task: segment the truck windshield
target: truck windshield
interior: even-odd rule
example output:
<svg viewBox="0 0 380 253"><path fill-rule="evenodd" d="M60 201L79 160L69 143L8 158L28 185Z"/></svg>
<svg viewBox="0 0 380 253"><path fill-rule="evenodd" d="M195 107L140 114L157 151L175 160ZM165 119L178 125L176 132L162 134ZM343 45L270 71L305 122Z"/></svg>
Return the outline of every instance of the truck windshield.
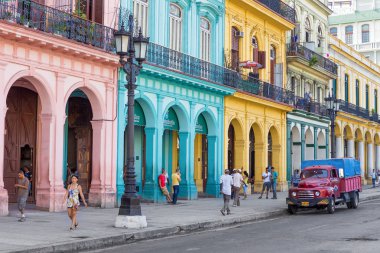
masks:
<svg viewBox="0 0 380 253"><path fill-rule="evenodd" d="M327 178L328 176L328 171L323 169L316 169L312 170L307 170L303 171L301 177L302 179L311 178Z"/></svg>

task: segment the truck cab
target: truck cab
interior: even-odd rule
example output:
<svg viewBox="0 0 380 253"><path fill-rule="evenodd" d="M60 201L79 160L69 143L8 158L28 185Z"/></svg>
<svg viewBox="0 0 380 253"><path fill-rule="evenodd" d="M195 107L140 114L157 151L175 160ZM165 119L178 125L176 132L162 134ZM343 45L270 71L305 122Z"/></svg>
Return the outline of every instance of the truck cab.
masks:
<svg viewBox="0 0 380 253"><path fill-rule="evenodd" d="M344 163L340 164L336 164L336 161L332 162L325 160L322 163L320 159L314 162L314 163L310 161L303 167L301 172L300 181L297 187L293 187L289 189L289 195L286 200L289 213L294 214L301 208L310 208L323 209L327 208L328 213L334 213L336 205L341 204L346 204L348 208L357 208L359 203L359 193L361 190L361 176L356 172L352 175L346 171L351 171L353 170L344 167ZM346 167L355 163L348 163ZM342 167L336 167L337 165Z"/></svg>

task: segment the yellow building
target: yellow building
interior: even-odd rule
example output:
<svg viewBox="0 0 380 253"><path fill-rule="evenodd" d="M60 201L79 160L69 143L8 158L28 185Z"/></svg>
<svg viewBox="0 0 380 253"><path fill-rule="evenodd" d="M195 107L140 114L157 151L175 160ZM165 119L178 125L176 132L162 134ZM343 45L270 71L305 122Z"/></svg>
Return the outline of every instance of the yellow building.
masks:
<svg viewBox="0 0 380 253"><path fill-rule="evenodd" d="M332 83L332 87L340 105L338 115L335 122L336 154L337 157L354 157L360 161L363 181L371 184L371 174L373 169L380 170L380 124L378 99L380 87L380 67L337 38L330 36L330 57L339 67L337 81Z"/></svg>
<svg viewBox="0 0 380 253"><path fill-rule="evenodd" d="M237 90L236 94L225 97L225 162L225 167L231 168L242 168L248 172L250 177L255 176L255 191L261 190L262 182L261 175L268 165L275 167L279 175L279 190L287 189L286 176L286 113L292 110L292 94L284 89L286 81L286 32L294 28L295 13L293 9L279 0L271 1L271 6L265 6L266 1L240 0L226 0L226 26L225 51L226 66L239 72L241 74L226 79L233 82ZM261 64L261 69L241 69L238 64L246 61L253 61Z"/></svg>

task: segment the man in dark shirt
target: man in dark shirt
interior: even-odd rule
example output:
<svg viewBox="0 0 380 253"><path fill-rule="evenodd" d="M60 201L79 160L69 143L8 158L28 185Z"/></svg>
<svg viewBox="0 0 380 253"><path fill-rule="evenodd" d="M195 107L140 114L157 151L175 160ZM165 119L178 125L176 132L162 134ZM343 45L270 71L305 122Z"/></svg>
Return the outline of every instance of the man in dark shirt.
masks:
<svg viewBox="0 0 380 253"><path fill-rule="evenodd" d="M23 171L21 169L18 174L18 177L17 184L15 184L15 187L17 191L17 198L18 208L21 214L21 216L19 220L21 222L25 221L25 215L24 210L25 212L26 202L28 197L29 187L29 182L28 178L26 178Z"/></svg>

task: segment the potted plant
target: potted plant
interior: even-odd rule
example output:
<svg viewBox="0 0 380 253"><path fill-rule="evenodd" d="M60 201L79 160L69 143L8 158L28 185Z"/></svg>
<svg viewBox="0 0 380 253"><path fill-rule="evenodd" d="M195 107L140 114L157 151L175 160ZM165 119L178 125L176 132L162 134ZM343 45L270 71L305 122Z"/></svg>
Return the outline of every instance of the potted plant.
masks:
<svg viewBox="0 0 380 253"><path fill-rule="evenodd" d="M24 25L25 27L29 27L29 18L28 20L25 16L21 15L19 20L20 24Z"/></svg>
<svg viewBox="0 0 380 253"><path fill-rule="evenodd" d="M12 12L8 11L7 10L4 14L4 19L5 19L9 21L14 22L13 19L13 17Z"/></svg>
<svg viewBox="0 0 380 253"><path fill-rule="evenodd" d="M309 62L309 66L311 67L317 64L318 62L318 58L314 55L310 58Z"/></svg>
<svg viewBox="0 0 380 253"><path fill-rule="evenodd" d="M57 36L62 36L66 31L66 24L61 22L58 23L53 26L53 30L54 34L59 35Z"/></svg>

